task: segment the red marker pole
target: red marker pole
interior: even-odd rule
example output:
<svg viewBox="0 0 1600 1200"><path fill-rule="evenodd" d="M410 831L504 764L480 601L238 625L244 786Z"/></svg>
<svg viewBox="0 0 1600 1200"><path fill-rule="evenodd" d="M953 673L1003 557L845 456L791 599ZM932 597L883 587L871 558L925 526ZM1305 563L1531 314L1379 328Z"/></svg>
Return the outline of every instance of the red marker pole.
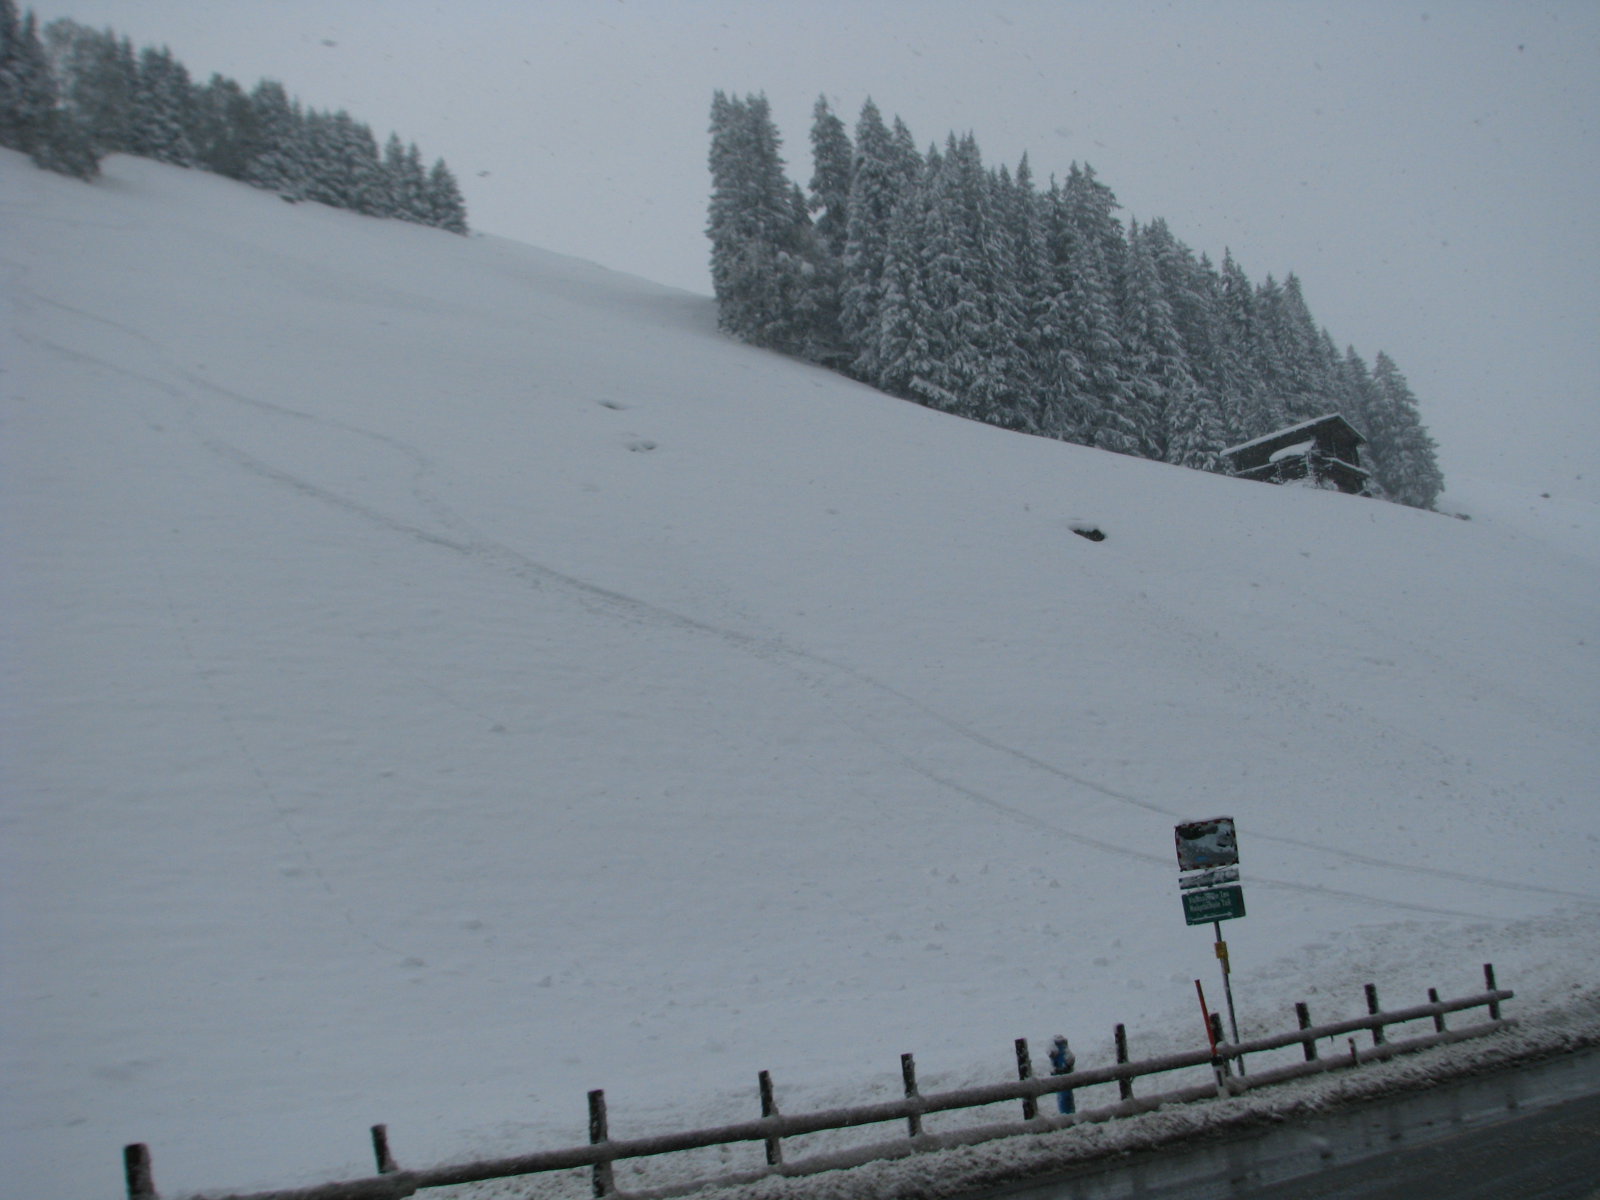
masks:
<svg viewBox="0 0 1600 1200"><path fill-rule="evenodd" d="M1202 1013L1203 1023L1212 1054L1216 1056L1217 1044L1210 1017L1210 1011L1206 1002L1202 985L1199 979L1194 980Z"/></svg>

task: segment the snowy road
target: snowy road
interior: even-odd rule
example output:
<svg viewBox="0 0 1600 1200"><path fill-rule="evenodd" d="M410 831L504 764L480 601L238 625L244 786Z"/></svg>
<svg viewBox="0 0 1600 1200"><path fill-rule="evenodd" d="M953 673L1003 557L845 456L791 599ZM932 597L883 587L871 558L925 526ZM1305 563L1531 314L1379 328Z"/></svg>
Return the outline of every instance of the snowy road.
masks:
<svg viewBox="0 0 1600 1200"><path fill-rule="evenodd" d="M1181 1146L1148 1152L1118 1166L976 1194L968 1200L1342 1200L1592 1200L1600 1175L1600 1053L1593 1050L1366 1105L1191 1147Z"/></svg>

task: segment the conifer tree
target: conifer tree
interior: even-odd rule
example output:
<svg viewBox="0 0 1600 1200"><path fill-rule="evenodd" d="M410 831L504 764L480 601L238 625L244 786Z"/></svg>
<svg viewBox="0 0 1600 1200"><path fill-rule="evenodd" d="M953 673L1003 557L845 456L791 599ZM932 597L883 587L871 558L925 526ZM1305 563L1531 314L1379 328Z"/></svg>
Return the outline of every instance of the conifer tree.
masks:
<svg viewBox="0 0 1600 1200"><path fill-rule="evenodd" d="M1368 447L1364 454L1364 464L1370 471L1372 464L1371 438L1376 427L1377 411L1380 406L1369 367L1353 346L1347 346L1342 359L1340 373L1340 411L1363 436L1369 439Z"/></svg>
<svg viewBox="0 0 1600 1200"><path fill-rule="evenodd" d="M918 178L925 161L917 150L915 140L909 128L897 114L892 121L890 136L890 161L900 186L906 186Z"/></svg>
<svg viewBox="0 0 1600 1200"><path fill-rule="evenodd" d="M1420 508L1432 508L1443 487L1443 477L1438 467L1435 454L1436 444L1422 425L1416 401L1404 377L1387 354L1379 352L1371 372L1376 404L1371 418L1375 429L1368 431L1374 471L1384 492L1398 502Z"/></svg>
<svg viewBox="0 0 1600 1200"><path fill-rule="evenodd" d="M376 146L369 129L357 123L343 109L333 114L312 110L306 114L302 132L302 142L310 172L305 198L334 207L374 215L381 211L384 191L383 179Z"/></svg>
<svg viewBox="0 0 1600 1200"><path fill-rule="evenodd" d="M1130 412L1140 429L1141 453L1146 457L1203 467L1208 449L1213 455L1219 447L1208 443L1203 398L1191 369L1188 354L1178 333L1175 313L1156 259L1156 235L1132 222L1127 241L1127 263L1123 278L1122 333L1125 373L1129 382Z"/></svg>
<svg viewBox="0 0 1600 1200"><path fill-rule="evenodd" d="M1236 384L1221 393L1221 412L1225 436L1232 445L1267 433L1285 424L1283 408L1273 400L1264 364L1267 357L1267 341L1258 312L1257 291L1229 251L1225 251L1221 274L1222 344L1222 368Z"/></svg>
<svg viewBox="0 0 1600 1200"><path fill-rule="evenodd" d="M43 32L48 56L55 66L63 106L70 113L98 154L132 151L132 122L138 74L137 61L128 38L119 38L109 30L96 31L64 17L50 23Z"/></svg>
<svg viewBox="0 0 1600 1200"><path fill-rule="evenodd" d="M31 10L24 21L13 0L0 0L0 145L24 152L30 152L41 138L47 115L57 102L54 85Z"/></svg>
<svg viewBox="0 0 1600 1200"><path fill-rule="evenodd" d="M427 177L426 196L430 219L425 223L449 232L464 235L468 233L465 204L455 177L442 158L436 160Z"/></svg>
<svg viewBox="0 0 1600 1200"><path fill-rule="evenodd" d="M719 91L713 98L711 167L714 184L706 231L712 242L711 273L723 329L757 345L801 354L810 336L806 314L810 278L815 266L806 258L809 224L805 202L785 176L780 139L764 95L731 100Z"/></svg>
<svg viewBox="0 0 1600 1200"><path fill-rule="evenodd" d="M1066 397L1069 425L1067 438L1120 453L1137 455L1142 438L1122 369L1123 349L1118 334L1116 283L1125 251L1120 224L1112 215L1118 204L1108 188L1097 180L1092 169L1072 164L1060 197L1068 239L1065 262L1058 266L1058 287L1064 294L1067 339L1082 369L1075 393Z"/></svg>
<svg viewBox="0 0 1600 1200"><path fill-rule="evenodd" d="M187 167L195 165L196 155L191 132L196 124L192 86L186 68L165 48L146 47L140 53L135 87L130 149L133 153L173 165Z"/></svg>
<svg viewBox="0 0 1600 1200"><path fill-rule="evenodd" d="M841 298L841 326L845 343L856 355L852 370L860 379L878 379L882 366L877 354L877 331L882 300L889 225L902 190L908 181L904 173L904 151L898 148L870 97L864 104L856 129L850 192L848 196L843 288Z"/></svg>
<svg viewBox="0 0 1600 1200"><path fill-rule="evenodd" d="M915 382L932 380L936 372L930 324L932 308L926 294L925 277L927 231L931 219L930 182L925 176L904 186L890 219L885 248L877 321L867 345L860 346L858 362L868 359L876 364L876 373L870 382L893 394L909 398L916 396Z"/></svg>
<svg viewBox="0 0 1600 1200"><path fill-rule="evenodd" d="M1020 431L1038 434L1046 431L1039 365L1043 343L1048 334L1045 324L1048 269L1041 201L1034 189L1028 155L1023 153L1014 180L1003 167L993 176L994 208L998 236L1001 241L1001 266L1006 292L1003 298L1008 354L1003 370L1010 409L1001 423Z"/></svg>
<svg viewBox="0 0 1600 1200"><path fill-rule="evenodd" d="M1045 435L1069 441L1087 441L1085 413L1090 386L1089 370L1074 341L1073 289L1069 267L1075 239L1062 186L1053 178L1049 190L1044 194L1040 208L1046 276L1042 282L1036 354L1031 369L1037 382L1040 430Z"/></svg>
<svg viewBox="0 0 1600 1200"><path fill-rule="evenodd" d="M819 96L814 107L811 135L813 173L810 183L810 210L814 214L813 225L818 244L827 254L842 261L848 232L848 211L854 150L842 120L832 112L825 97Z"/></svg>
<svg viewBox="0 0 1600 1200"><path fill-rule="evenodd" d="M13 0L0 0L0 144L29 154L35 164L49 170L86 179L98 174L98 159L89 140L71 113L60 105L58 85L47 58L32 10L20 18Z"/></svg>
<svg viewBox="0 0 1600 1200"><path fill-rule="evenodd" d="M246 94L236 81L214 73L207 84L196 92L196 124L194 138L196 164L206 170L235 180L246 180L250 161L260 149L260 137L255 110Z"/></svg>
<svg viewBox="0 0 1600 1200"><path fill-rule="evenodd" d="M275 81L262 79L249 95L259 139L258 147L247 163L245 179L256 186L275 191L291 201L305 198L311 186L311 173L305 146L305 118L298 102L290 99L282 85Z"/></svg>
<svg viewBox="0 0 1600 1200"><path fill-rule="evenodd" d="M1326 354L1321 336L1304 300L1299 277L1290 273L1281 285L1269 277L1258 291L1258 310L1260 314L1266 377L1281 425L1315 418L1336 409L1334 381L1338 366L1336 355L1331 361Z"/></svg>
<svg viewBox="0 0 1600 1200"><path fill-rule="evenodd" d="M402 220L423 224L427 223L428 211L426 204L427 176L422 165L420 153L415 142L403 146L398 135L391 133L384 150L383 168L387 178L387 191L391 215Z"/></svg>
<svg viewBox="0 0 1600 1200"><path fill-rule="evenodd" d="M997 338L993 319L985 241L990 220L976 142L969 136L958 141L952 133L942 156L930 156L928 203L925 226L923 292L930 353L926 369L909 383L912 393L925 404L972 419L990 421L1001 404Z"/></svg>
<svg viewBox="0 0 1600 1200"><path fill-rule="evenodd" d="M1210 263L1174 237L1164 220L1155 219L1145 227L1143 236L1172 312L1172 321L1187 371L1188 389L1180 387L1166 407L1167 461L1194 469L1220 471L1225 467L1219 451L1228 444L1222 425L1223 397L1226 385L1221 353L1220 281Z"/></svg>
<svg viewBox="0 0 1600 1200"><path fill-rule="evenodd" d="M1037 194L1025 155L1016 172L985 169L971 133L919 153L899 117L890 129L869 99L851 141L823 98L813 108L814 169L808 203L785 181L765 98L731 99L718 92L712 107L712 267L723 327L748 340L837 365L891 393L984 422L1207 470L1224 470L1222 448L1327 411L1401 413L1372 423L1395 432L1373 452L1394 457L1396 478L1417 479L1412 499L1431 496L1432 444L1404 402L1384 401L1374 380L1361 386L1305 303L1298 276L1253 285L1228 252L1219 268L1178 241L1162 220L1121 225L1115 197L1087 165L1072 164L1065 181ZM842 252L837 216L846 179Z"/></svg>

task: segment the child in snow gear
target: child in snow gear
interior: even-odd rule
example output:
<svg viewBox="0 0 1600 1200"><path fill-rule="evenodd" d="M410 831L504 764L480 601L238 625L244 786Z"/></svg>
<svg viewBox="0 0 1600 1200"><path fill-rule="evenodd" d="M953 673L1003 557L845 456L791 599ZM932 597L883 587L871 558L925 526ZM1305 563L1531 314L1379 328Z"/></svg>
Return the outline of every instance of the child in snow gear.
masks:
<svg viewBox="0 0 1600 1200"><path fill-rule="evenodd" d="M1075 1067L1075 1055L1070 1048L1066 1036L1056 1034L1049 1055L1053 1075L1064 1075L1072 1073ZM1059 1111L1063 1114L1075 1113L1075 1102L1072 1089L1065 1089L1057 1093Z"/></svg>

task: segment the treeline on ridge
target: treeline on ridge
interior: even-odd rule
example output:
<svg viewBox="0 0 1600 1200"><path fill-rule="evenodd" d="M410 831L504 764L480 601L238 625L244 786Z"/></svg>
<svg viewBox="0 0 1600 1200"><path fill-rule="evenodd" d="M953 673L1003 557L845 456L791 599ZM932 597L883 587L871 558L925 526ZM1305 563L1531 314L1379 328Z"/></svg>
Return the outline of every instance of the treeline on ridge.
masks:
<svg viewBox="0 0 1600 1200"><path fill-rule="evenodd" d="M1444 483L1414 396L1394 362L1381 351L1370 368L1352 346L1342 351L1312 317L1295 274L1254 284L1226 251L1220 268L1176 239L1164 220L1121 223L1117 198L1086 163L1038 189L1025 155L1015 171L985 168L971 133L920 152L900 118L887 125L869 98L852 135L822 97L813 108L813 173L806 191L786 177L779 135L765 96L731 97L718 90L711 107L711 271L722 327L741 339L828 366L897 396L993 425L1204 470L1225 471L1222 449L1326 412L1340 412L1368 438L1364 459L1375 495L1418 507L1431 508Z"/></svg>
<svg viewBox="0 0 1600 1200"><path fill-rule="evenodd" d="M466 209L456 179L442 158L426 169L417 146L391 133L381 153L371 128L342 111L331 113L305 108L277 82L262 79L248 94L236 81L218 74L198 85L167 48L145 47L136 53L129 39L110 30L96 31L65 17L52 22L40 33L33 11L20 18L15 0L0 0L0 145L27 153L42 167L86 179L97 176L102 155L126 153L211 172L280 193L285 199L314 201L368 215L394 218L466 234Z"/></svg>

